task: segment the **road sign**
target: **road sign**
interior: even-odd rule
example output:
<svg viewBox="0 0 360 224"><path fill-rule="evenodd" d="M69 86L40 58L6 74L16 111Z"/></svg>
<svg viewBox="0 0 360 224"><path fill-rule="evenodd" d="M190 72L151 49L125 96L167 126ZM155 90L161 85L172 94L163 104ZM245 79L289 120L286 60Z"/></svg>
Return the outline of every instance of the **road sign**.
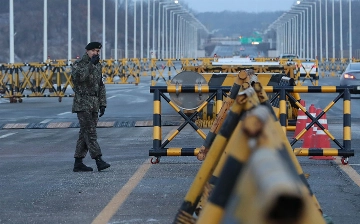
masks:
<svg viewBox="0 0 360 224"><path fill-rule="evenodd" d="M241 37L240 39L239 37L239 42L240 40L241 44L251 44L255 42L260 43L262 43L262 38L260 37Z"/></svg>

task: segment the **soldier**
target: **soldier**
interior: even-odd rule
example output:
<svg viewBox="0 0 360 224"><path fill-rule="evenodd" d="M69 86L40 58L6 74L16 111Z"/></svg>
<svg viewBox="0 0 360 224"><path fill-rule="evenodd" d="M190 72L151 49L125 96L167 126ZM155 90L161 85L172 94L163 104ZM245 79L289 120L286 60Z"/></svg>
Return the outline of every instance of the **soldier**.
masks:
<svg viewBox="0 0 360 224"><path fill-rule="evenodd" d="M97 135L96 128L98 120L98 116L100 117L104 115L106 106L106 91L105 86L102 80L102 67L98 60L100 60L99 55L102 45L98 42L91 42L85 47L86 53L73 64L71 74L74 87L75 96L73 100L72 112L77 114L80 126L79 137L77 141L76 148L74 156L75 160L73 171L78 172L93 171L93 169L83 164L82 160L86 155L88 151L92 159L95 159L98 170L99 171L109 168L111 165L102 160L102 153L99 145L97 141Z"/></svg>

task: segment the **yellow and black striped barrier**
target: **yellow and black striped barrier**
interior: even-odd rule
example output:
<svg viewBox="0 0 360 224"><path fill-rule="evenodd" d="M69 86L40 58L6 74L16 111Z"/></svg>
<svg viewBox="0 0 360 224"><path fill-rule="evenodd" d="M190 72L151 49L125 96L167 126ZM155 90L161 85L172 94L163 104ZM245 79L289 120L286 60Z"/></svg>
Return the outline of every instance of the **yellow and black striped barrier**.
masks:
<svg viewBox="0 0 360 224"><path fill-rule="evenodd" d="M302 171L300 166L293 153L284 133L280 128L279 123L275 121L276 117L271 114L271 107L258 105L239 121L226 146L229 153L221 157L227 157L215 186L209 199L202 210L196 223L226 223L224 220L230 221L231 219L237 223L276 223L277 220L280 223L323 223L320 207L315 197L312 197L311 191L305 179L302 178ZM278 201L278 197L287 198L288 204L284 205ZM276 175L277 179L271 179L272 175ZM237 197L239 192L241 192L241 197ZM288 208L289 204L295 207ZM239 151L239 145L243 145ZM248 173L250 167L252 172Z"/></svg>
<svg viewBox="0 0 360 224"><path fill-rule="evenodd" d="M312 193L300 166L297 161L285 134L276 120L274 112L269 122L259 121L248 117L244 119L243 116L249 112L253 114L264 114L261 112L254 112L260 105L259 97L263 96L263 90L260 83L252 88L246 87L240 90L239 94L233 104L219 132L211 145L209 152L193 182L175 218L174 223L219 223L227 216L224 216L229 201L236 182L241 174L252 151L251 147L264 144L272 140L271 146L275 145L286 164L286 170L297 182L293 191L297 192L300 188L302 189L300 199L306 201L307 206L305 214L300 212L301 216L294 216L291 218L302 220L302 218L310 223L322 223L321 210L316 198ZM268 140L264 142L264 137L259 138L261 144L256 144L252 139L250 144L249 140L263 133L262 129L268 130L266 136ZM264 98L265 106L270 111L272 111L270 104L266 102L267 98ZM208 196L212 192L208 202L206 197L201 197L202 192ZM198 220L194 219L193 212L200 215ZM256 211L259 212L264 212L264 208ZM276 208L281 210L285 208L280 206ZM272 190L268 195L274 195ZM238 145L242 146L240 152ZM263 181L264 176L259 180ZM262 125L262 123L267 123L267 125ZM246 222L249 223L257 223L255 222ZM267 191L265 187L264 192ZM199 206L200 203L203 207Z"/></svg>
<svg viewBox="0 0 360 224"><path fill-rule="evenodd" d="M297 156L324 156L322 155L331 156L342 156L342 163L347 164L349 156L354 156L354 150L351 149L351 114L350 105L351 99L350 94L359 94L360 90L356 87L330 86L320 86L316 87L310 86L274 86L267 86L263 88L268 92L280 92L280 100L284 101L286 96L297 105L298 108L302 110L311 121L294 139L290 144L292 146L309 130L312 125L316 124L340 149L332 148L325 148L321 149L317 148L295 148L294 151ZM339 93L339 95L318 115L314 117L290 94L291 92L298 93ZM344 139L342 145L318 120L334 105L339 101L343 97L344 106L343 117L343 127ZM286 126L286 121L284 118L280 119L280 123L283 128ZM281 104L280 108L284 106Z"/></svg>
<svg viewBox="0 0 360 224"><path fill-rule="evenodd" d="M161 156L172 156L176 155L195 156L198 154L199 148L164 148L188 123L204 140L206 138L206 134L199 128L193 120L202 109L207 106L210 101L216 97L221 99L225 92L229 91L229 87L218 87L200 86L196 85L194 86L189 85L185 86L150 86L150 92L154 94L154 102L153 125L153 148L149 152L149 156L154 156L157 158L155 160L151 159L151 163L158 163ZM186 115L178 106L167 97L164 93L212 93L190 116ZM161 119L161 98L165 99L170 106L185 120L169 138L162 142Z"/></svg>
<svg viewBox="0 0 360 224"><path fill-rule="evenodd" d="M241 85L245 82L249 82L249 74L247 74L247 72L243 70L243 71L239 72L230 90L229 94L225 99L220 110L213 123L209 132L199 153L196 157L200 160L204 160L205 157L215 137L223 123L227 115L227 111L229 110L235 99L240 89Z"/></svg>
<svg viewBox="0 0 360 224"><path fill-rule="evenodd" d="M204 187L203 193L200 201L199 201L195 212L199 215L207 200L208 202L209 192L213 192L214 186L218 183L220 174L224 166L225 161L230 157L233 156L240 160L238 164L232 164L235 166L241 166L245 160L247 153L243 154L238 151L234 155L235 151L230 151L230 146L234 146L233 141L240 141L244 136L232 134L225 148L219 150L224 150L219 161L216 166L216 167L209 180ZM254 95L253 98L247 99L254 102L254 106L262 103L267 101L266 93L263 90L260 83L255 83L253 87L257 96ZM244 83L240 92L251 87ZM239 133L239 123L233 133ZM214 148L211 150L218 150L220 149ZM208 147L211 148L211 143ZM215 135L214 138L215 139L217 135Z"/></svg>
<svg viewBox="0 0 360 224"><path fill-rule="evenodd" d="M22 64L15 64L6 66L3 77L1 79L1 84L5 90L3 98L9 98L11 103L18 102L22 102L22 97L59 97L59 101L61 101L61 97L66 97L65 93L66 89L70 86L72 87L72 83L70 75L69 70L65 68L63 64L60 62L57 64L52 64L32 63L24 65ZM32 93L25 94L24 90L28 90ZM44 91L48 90L50 92L48 94ZM26 71L24 70L24 66L27 66ZM55 84L57 86L55 89Z"/></svg>
<svg viewBox="0 0 360 224"><path fill-rule="evenodd" d="M248 110L252 108L259 103L253 88L249 88L239 93L230 109L226 118L224 122L214 140L207 155L188 192L186 195L177 215L176 215L174 223L188 223L181 220L186 220L192 216L195 211L205 185L209 180L220 159L231 136L231 135L236 128L239 120L244 111Z"/></svg>
<svg viewBox="0 0 360 224"><path fill-rule="evenodd" d="M285 134L289 126L286 101L288 101L300 109L311 119L311 123L306 126L291 142L291 147L309 130L311 126L315 124L330 137L330 139L340 148L326 148L322 149L316 148L307 148L294 149L297 156L320 156L324 155L341 156L344 164L346 164L349 157L354 156L354 150L351 149L351 132L350 93L360 93L357 87L323 86L264 86L263 89L268 93L275 93L274 98L279 98L279 122ZM197 155L200 149L199 147L189 148L184 148L168 149L164 147L189 123L204 140L206 136L192 119L215 97L219 97L230 91L229 87L220 86L215 87L209 86L183 86L167 86L151 87L150 92L156 94L155 90L159 90L158 94L166 100L186 121L167 139L161 144L161 120L156 120L155 117L162 117L158 108L160 101L154 98L154 140L153 149L149 151L149 155L158 157L165 156L186 155L188 156ZM344 113L343 117L344 121L344 139L342 144L318 121L342 96L344 100ZM172 93L185 93L214 92L211 96L195 110L194 114L189 117L183 113L177 105L164 95L165 92ZM299 99L293 93L340 93L318 116L314 117L299 103ZM216 92L222 91L222 93L216 93ZM156 162L159 162L157 158Z"/></svg>

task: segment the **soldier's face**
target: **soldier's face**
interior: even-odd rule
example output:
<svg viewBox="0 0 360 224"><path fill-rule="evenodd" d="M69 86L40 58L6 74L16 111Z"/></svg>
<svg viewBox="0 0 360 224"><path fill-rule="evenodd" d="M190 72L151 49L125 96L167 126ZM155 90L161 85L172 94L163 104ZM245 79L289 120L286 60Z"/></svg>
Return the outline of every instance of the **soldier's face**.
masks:
<svg viewBox="0 0 360 224"><path fill-rule="evenodd" d="M90 58L92 58L92 56L97 55L101 54L100 53L100 49L96 48L95 49L89 50L87 50L87 53Z"/></svg>

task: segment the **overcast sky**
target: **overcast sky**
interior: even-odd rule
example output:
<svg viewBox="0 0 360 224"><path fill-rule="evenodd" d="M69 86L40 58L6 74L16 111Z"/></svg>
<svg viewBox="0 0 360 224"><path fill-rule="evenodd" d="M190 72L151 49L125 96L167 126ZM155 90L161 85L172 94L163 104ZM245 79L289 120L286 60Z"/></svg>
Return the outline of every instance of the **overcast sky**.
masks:
<svg viewBox="0 0 360 224"><path fill-rule="evenodd" d="M198 12L220 12L225 10L232 11L260 12L267 11L276 11L283 10L281 11L289 10L295 1L296 0L274 0L276 1L268 0L179 0L179 2L186 2L191 9Z"/></svg>

